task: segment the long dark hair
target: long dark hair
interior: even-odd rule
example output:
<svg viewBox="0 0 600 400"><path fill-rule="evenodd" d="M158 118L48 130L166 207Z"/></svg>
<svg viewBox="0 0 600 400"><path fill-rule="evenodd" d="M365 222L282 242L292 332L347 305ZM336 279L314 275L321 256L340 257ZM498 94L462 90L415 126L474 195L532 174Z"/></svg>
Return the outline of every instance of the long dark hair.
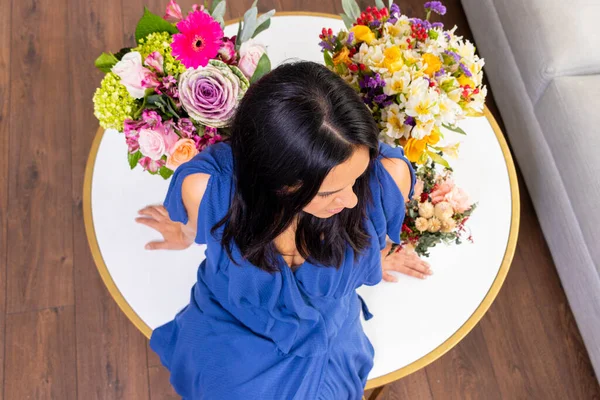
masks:
<svg viewBox="0 0 600 400"><path fill-rule="evenodd" d="M369 246L370 238L364 225L367 203L372 200L369 185L369 176L379 151L378 128L370 112L356 92L340 77L322 65L307 61L292 61L280 65L251 86L241 101L232 122L230 140L234 162L234 178L235 192L228 214L212 228L213 235L220 226L225 225L221 242L234 263L230 246L235 242L244 258L260 268L270 272L278 270L277 255L273 240L286 230L297 214L296 247L303 258L312 263L339 268L343 260L347 243L353 248L356 258ZM368 148L371 160L367 172L356 180L354 189L359 202L356 206L324 219L303 212L303 208L316 196L323 181L332 168L348 159L359 145Z"/></svg>

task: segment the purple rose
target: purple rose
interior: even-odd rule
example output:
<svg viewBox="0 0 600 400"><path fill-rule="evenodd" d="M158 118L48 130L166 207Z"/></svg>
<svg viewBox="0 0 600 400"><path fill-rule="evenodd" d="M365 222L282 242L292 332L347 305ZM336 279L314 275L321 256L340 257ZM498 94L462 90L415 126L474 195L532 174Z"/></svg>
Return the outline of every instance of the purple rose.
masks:
<svg viewBox="0 0 600 400"><path fill-rule="evenodd" d="M227 126L236 109L238 103L245 93L250 84L239 69L218 60L210 60L206 67L190 68L180 76L179 85L179 94L182 105L192 119L202 124L219 128Z"/></svg>

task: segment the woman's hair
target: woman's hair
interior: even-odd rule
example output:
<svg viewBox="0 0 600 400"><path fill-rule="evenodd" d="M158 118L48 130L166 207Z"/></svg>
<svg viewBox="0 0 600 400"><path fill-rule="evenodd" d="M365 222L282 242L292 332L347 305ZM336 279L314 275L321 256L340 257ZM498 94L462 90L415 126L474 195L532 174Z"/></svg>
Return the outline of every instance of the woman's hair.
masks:
<svg viewBox="0 0 600 400"><path fill-rule="evenodd" d="M278 271L276 248L272 242L290 225L297 214L296 247L303 258L310 262L340 268L348 243L354 250L356 259L371 242L364 225L367 204L372 200L369 185L369 176L379 151L378 135L379 130L370 112L357 93L340 77L322 65L307 61L295 61L282 64L251 85L239 104L231 126L231 146L233 155L235 192L227 215L212 228L213 235L220 226L225 225L221 241L233 262L231 247L234 241L244 258L265 271ZM359 203L328 218L318 218L302 210L316 196L324 179L333 168L349 159L358 146L365 146L369 151L371 161L366 172L356 180L353 188Z"/></svg>

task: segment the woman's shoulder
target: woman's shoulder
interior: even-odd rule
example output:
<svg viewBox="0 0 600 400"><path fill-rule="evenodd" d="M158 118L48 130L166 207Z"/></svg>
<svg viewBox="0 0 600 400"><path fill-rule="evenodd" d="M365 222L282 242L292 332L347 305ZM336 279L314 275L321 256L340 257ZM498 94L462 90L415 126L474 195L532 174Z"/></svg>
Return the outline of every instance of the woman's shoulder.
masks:
<svg viewBox="0 0 600 400"><path fill-rule="evenodd" d="M180 167L190 168L210 175L216 174L221 175L230 175L233 170L233 156L231 146L228 142L225 141L212 144L208 146L186 163L181 165Z"/></svg>

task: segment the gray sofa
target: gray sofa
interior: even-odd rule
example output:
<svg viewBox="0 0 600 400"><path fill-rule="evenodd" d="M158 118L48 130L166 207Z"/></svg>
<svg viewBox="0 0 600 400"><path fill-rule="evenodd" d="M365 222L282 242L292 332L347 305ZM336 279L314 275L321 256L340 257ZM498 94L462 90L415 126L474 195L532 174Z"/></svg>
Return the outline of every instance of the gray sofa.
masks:
<svg viewBox="0 0 600 400"><path fill-rule="evenodd" d="M484 69L506 127L508 138L523 175L564 288L596 373L600 378L600 22L600 0L571 0L567 2L551 0L461 0L475 39L478 52L487 61Z"/></svg>

